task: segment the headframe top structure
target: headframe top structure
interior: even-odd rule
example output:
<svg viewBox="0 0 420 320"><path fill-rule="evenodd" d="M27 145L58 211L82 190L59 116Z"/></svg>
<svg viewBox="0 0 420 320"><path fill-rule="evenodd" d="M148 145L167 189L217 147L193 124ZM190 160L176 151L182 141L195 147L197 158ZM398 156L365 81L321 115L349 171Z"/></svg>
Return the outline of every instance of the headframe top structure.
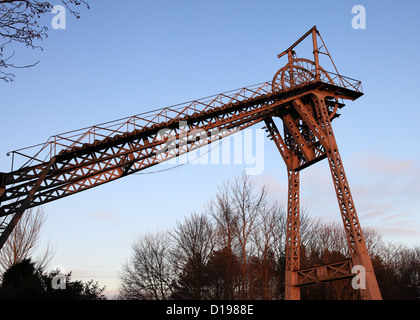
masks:
<svg viewBox="0 0 420 320"><path fill-rule="evenodd" d="M260 122L264 122L270 138L275 142L287 168L289 181L286 262L286 299L300 299L300 286L315 282L325 281L354 276L349 268L355 265L361 265L366 269L367 288L359 290L364 299L380 299L380 293L363 237L330 122L338 116L337 110L344 106L343 100L355 100L363 95L361 81L340 75L333 64L336 72L325 71L320 65L319 54L325 54L332 60L328 52L321 52L317 42L319 36L326 51L327 49L315 25L288 49L278 55L279 58L287 54L288 62L274 76L272 80L193 101L53 136L43 144L12 151L12 171L0 174L0 249L6 241L26 209L38 206L103 184L151 167L155 165L226 137ZM344 262L300 270L299 207L299 171L323 159L328 159L349 246L350 259ZM296 57L294 49L301 41L312 35L314 60ZM278 130L275 119L280 119L283 124L283 133ZM24 159L23 163L16 169L16 159Z"/></svg>

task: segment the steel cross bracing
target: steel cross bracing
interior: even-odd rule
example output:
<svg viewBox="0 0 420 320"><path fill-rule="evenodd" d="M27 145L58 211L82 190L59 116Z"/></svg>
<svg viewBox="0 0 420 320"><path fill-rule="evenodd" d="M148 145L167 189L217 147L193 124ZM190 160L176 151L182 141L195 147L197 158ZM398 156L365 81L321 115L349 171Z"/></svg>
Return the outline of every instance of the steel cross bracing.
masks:
<svg viewBox="0 0 420 320"><path fill-rule="evenodd" d="M286 299L300 299L300 285L352 276L350 265L360 264L366 268L367 289L361 290L362 297L368 299L380 299L380 293L366 247L347 180L332 129L331 121L338 116L337 111L345 105L338 99L355 100L362 95L361 82L335 73L327 72L319 66L317 39L319 32L314 27L278 57L287 54L289 62L276 73L272 81L231 91L171 107L51 137L46 143L35 147L40 149L33 155L29 155L33 147L13 151L13 157L20 156L28 160L18 169L14 169L9 173L0 173L0 249L26 209L41 205L100 185L148 168L218 140L263 121L271 139L275 142L288 169L288 211L286 249ZM328 160L347 237L351 261L300 270L299 171L325 158ZM294 47L311 34L314 47L314 61L295 58ZM281 119L283 126L283 136L279 131L273 119Z"/></svg>

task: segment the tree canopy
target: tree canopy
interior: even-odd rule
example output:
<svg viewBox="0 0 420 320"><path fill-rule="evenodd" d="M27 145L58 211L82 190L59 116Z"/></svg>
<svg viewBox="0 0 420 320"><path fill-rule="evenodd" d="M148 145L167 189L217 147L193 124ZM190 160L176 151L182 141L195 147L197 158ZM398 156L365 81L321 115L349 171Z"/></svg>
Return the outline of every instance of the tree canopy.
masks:
<svg viewBox="0 0 420 320"><path fill-rule="evenodd" d="M71 281L71 272L67 274L60 274L59 269L45 274L42 269L29 259L25 259L13 265L4 272L3 279L0 289L0 299L5 300L104 300L107 298L102 294L105 289L104 287L99 287L98 283L91 280L85 283L79 280Z"/></svg>
<svg viewBox="0 0 420 320"><path fill-rule="evenodd" d="M214 198L200 214L194 213L177 223L172 231L140 235L133 245L134 255L120 273L121 280L120 299L221 299L225 300L242 299L275 300L284 299L285 277L285 251L286 211L281 205L268 199L265 187L259 189L254 182L247 177L241 177L223 185ZM364 236L383 298L388 299L420 299L420 247L411 248L390 243L385 243L380 235L374 229L364 229ZM346 260L349 255L346 237L343 226L338 223L322 221L310 216L305 210L301 215L301 268ZM350 279L343 279L330 282L301 287L301 299L361 299L359 291L352 288Z"/></svg>

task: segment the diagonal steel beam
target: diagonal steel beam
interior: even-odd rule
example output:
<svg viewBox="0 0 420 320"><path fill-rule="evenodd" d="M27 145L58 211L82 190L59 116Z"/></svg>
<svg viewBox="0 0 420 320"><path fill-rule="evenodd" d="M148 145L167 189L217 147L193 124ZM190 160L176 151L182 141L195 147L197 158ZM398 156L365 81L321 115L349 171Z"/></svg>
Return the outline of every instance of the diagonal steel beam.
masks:
<svg viewBox="0 0 420 320"><path fill-rule="evenodd" d="M15 213L10 221L8 222L3 221L2 230L0 236L0 250L6 242L8 238L21 218L24 212L29 206L37 190L42 182L45 178L49 170L50 170L56 159L54 156L48 163L45 167L43 171L34 185Z"/></svg>

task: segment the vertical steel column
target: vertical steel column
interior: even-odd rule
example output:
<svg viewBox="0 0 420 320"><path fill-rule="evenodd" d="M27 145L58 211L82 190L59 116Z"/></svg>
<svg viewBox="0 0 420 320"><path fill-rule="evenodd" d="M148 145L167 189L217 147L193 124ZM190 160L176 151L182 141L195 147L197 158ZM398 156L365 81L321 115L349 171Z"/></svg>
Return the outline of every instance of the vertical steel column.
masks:
<svg viewBox="0 0 420 320"><path fill-rule="evenodd" d="M372 300L378 300L382 299L370 257L369 257L354 203L344 169L329 117L328 111L323 96L317 96L317 100L316 105L321 115L322 123L329 145L326 149L327 156L337 198L339 205L343 223L346 233L353 266L359 265L364 267L366 287L360 286L360 292L363 299Z"/></svg>
<svg viewBox="0 0 420 320"><path fill-rule="evenodd" d="M320 81L320 70L319 59L317 41L317 30L316 28L312 28L312 32L313 48L314 59L316 74L316 81Z"/></svg>
<svg viewBox="0 0 420 320"><path fill-rule="evenodd" d="M288 170L288 205L286 243L286 262L285 285L285 300L300 300L300 288L296 286L298 281L298 275L296 271L300 269L300 236L299 191L299 172L297 172L293 170Z"/></svg>
<svg viewBox="0 0 420 320"><path fill-rule="evenodd" d="M328 160L336 193L341 213L342 218L346 232L353 266L363 266L365 275L365 286L360 286L360 292L363 299L370 300L381 300L382 298L373 268L362 233L348 182L346 177L341 159L334 137L332 137L330 141L333 149L327 153Z"/></svg>
<svg viewBox="0 0 420 320"><path fill-rule="evenodd" d="M300 269L300 217L299 194L299 172L293 169L298 165L299 161L297 156L285 142L281 136L272 118L271 117L264 119L269 135L276 145L288 169L288 196L286 242L286 249L285 247L286 257L285 286L285 300L300 300L300 288L296 285L298 282L298 275L296 271Z"/></svg>

